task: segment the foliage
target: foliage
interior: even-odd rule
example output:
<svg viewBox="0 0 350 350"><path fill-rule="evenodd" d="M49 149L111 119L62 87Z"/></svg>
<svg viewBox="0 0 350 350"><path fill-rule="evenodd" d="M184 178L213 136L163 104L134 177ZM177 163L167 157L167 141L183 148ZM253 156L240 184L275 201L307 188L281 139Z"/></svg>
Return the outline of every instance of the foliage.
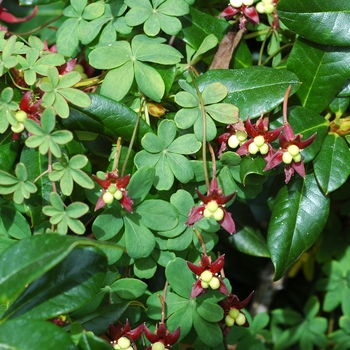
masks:
<svg viewBox="0 0 350 350"><path fill-rule="evenodd" d="M3 1L0 7L0 339L1 348L50 349L215 349L347 349L350 339L350 244L348 223L350 214L350 115L350 65L349 40L350 7L348 1L261 0L202 1L182 0L35 0Z"/></svg>

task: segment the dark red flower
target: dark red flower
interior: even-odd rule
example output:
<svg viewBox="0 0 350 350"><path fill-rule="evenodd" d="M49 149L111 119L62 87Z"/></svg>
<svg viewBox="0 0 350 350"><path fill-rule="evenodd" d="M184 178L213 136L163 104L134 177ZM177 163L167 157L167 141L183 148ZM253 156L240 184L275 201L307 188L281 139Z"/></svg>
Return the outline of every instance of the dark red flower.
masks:
<svg viewBox="0 0 350 350"><path fill-rule="evenodd" d="M218 183L216 177L213 177L211 182L210 187L206 196L201 193L196 189L197 194L202 203L198 206L192 207L185 225L191 226L196 222L204 217L208 218L213 217L221 226L223 228L231 234L235 233L235 224L232 218L231 213L227 212L225 208L225 204L231 200L235 196L235 192L225 197L222 193L222 189L218 187Z"/></svg>
<svg viewBox="0 0 350 350"><path fill-rule="evenodd" d="M229 294L226 299L219 302L219 305L223 308L224 312L224 319L219 323L222 328L223 334L225 336L227 335L230 329L234 325L236 325L245 327L249 327L249 324L244 314L241 310L247 306L250 301L252 297L254 292L251 292L247 298L242 301L240 301L237 295L233 294Z"/></svg>
<svg viewBox="0 0 350 350"><path fill-rule="evenodd" d="M280 134L279 139L280 148L277 151L270 159L264 169L266 171L276 167L283 162L285 165L284 169L285 173L285 183L289 182L295 171L301 176L305 179L305 169L302 157L300 151L310 145L316 137L316 132L311 137L304 141L301 141L302 136L301 134L295 135L292 128L288 122L284 122L284 131Z"/></svg>
<svg viewBox="0 0 350 350"><path fill-rule="evenodd" d="M228 20L232 18L234 16L240 13L243 15L240 19L240 28L246 28L246 20L247 20L253 24L259 24L260 22L259 16L254 6L247 6L242 3L243 4L239 7L234 7L230 5L226 8L224 10L220 15L220 18L224 17Z"/></svg>
<svg viewBox="0 0 350 350"><path fill-rule="evenodd" d="M209 287L215 290L217 289L224 294L228 294L227 288L219 274L222 269L224 265L224 261L225 255L221 255L213 264L211 261L211 257L203 254L198 266L188 261L187 260L187 264L190 270L195 273L198 277L197 281L194 284L192 289L190 299L194 298L199 296L207 292Z"/></svg>
<svg viewBox="0 0 350 350"><path fill-rule="evenodd" d="M158 326L155 331L155 333L153 333L148 329L146 325L144 325L144 333L146 337L151 343L152 344L145 349L147 350L151 350L153 345L156 343L164 344L164 349L172 350L172 345L176 343L178 340L180 336L180 327L177 328L174 332L170 333L170 331L166 328L165 324L161 322Z"/></svg>
<svg viewBox="0 0 350 350"><path fill-rule="evenodd" d="M107 172L105 175L105 179L101 179L94 175L93 176L96 182L103 187L102 193L97 202L95 207L95 211L101 208L107 204L111 204L116 198L124 208L128 211L132 213L132 207L133 203L132 199L127 196L128 190L127 192L126 188L130 180L130 174L120 178L119 179L117 170L112 172Z"/></svg>
<svg viewBox="0 0 350 350"><path fill-rule="evenodd" d="M278 128L274 130L268 131L269 118L261 116L255 124L251 124L249 116L245 123L245 127L250 139L245 142L236 152L240 156L251 154L261 153L267 162L273 155L273 149L269 142L275 141L281 133L283 126Z"/></svg>
<svg viewBox="0 0 350 350"><path fill-rule="evenodd" d="M129 347L124 345L129 343L129 346L140 337L144 329L144 324L139 325L139 326L134 329L131 329L130 326L128 319L127 318L125 325L125 327L122 327L120 323L116 324L110 324L109 329L109 335L112 340L110 345L113 345L116 350L118 346L122 349Z"/></svg>

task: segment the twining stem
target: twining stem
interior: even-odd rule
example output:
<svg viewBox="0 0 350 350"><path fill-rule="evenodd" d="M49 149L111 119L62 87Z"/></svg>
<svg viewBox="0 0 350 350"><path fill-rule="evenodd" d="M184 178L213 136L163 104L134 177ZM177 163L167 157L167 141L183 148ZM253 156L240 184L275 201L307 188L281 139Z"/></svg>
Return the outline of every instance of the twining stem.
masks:
<svg viewBox="0 0 350 350"><path fill-rule="evenodd" d="M284 124L288 124L287 115L288 99L292 86L293 85L289 85L284 96L283 107L283 118Z"/></svg>
<svg viewBox="0 0 350 350"><path fill-rule="evenodd" d="M207 127L206 118L206 114L204 104L201 93L196 82L192 67L189 67L189 71L193 84L198 96L200 102L200 106L203 125L203 129L202 148L202 156L203 166L204 176L207 188L208 191L210 187L210 182L208 172L206 161L206 131Z"/></svg>
<svg viewBox="0 0 350 350"><path fill-rule="evenodd" d="M203 239L199 231L194 227L193 229L195 232L197 236L199 241L201 244L203 250L203 254L206 256L207 256L207 252L205 244Z"/></svg>
<svg viewBox="0 0 350 350"><path fill-rule="evenodd" d="M142 96L142 99L139 111L138 112L134 128L133 132L128 149L123 165L121 173L121 177L125 176L124 175L128 160L130 156L131 152L133 146L135 141L139 123L140 123L140 121L142 110L146 101Z"/></svg>

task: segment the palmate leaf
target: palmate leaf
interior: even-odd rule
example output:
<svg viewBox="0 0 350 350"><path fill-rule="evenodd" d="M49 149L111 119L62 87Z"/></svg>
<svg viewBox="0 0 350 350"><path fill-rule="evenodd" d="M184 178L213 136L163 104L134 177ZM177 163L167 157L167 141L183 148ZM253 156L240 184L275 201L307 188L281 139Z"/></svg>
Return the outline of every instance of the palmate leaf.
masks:
<svg viewBox="0 0 350 350"><path fill-rule="evenodd" d="M329 211L330 200L319 188L314 174L308 174L305 179L298 177L294 177L289 184L282 187L273 203L271 218L268 230L267 242L272 261L275 267L275 280L281 278L290 265L293 263L315 242L322 230L327 220Z"/></svg>
<svg viewBox="0 0 350 350"><path fill-rule="evenodd" d="M322 2L315 0L306 1L300 0L291 1L285 0L279 0L277 8L278 16L287 27L298 34L314 42L327 45L350 46L350 40L347 34L350 30L350 3L346 0L337 0Z"/></svg>

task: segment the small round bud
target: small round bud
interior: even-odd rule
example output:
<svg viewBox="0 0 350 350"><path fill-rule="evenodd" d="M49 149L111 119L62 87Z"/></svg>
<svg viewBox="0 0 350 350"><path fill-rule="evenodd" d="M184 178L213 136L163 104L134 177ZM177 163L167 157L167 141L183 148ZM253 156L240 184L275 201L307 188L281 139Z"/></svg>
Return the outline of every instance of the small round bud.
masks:
<svg viewBox="0 0 350 350"><path fill-rule="evenodd" d="M265 13L267 14L271 14L273 13L275 8L273 4L265 4Z"/></svg>
<svg viewBox="0 0 350 350"><path fill-rule="evenodd" d="M243 0L243 4L246 6L250 6L253 5L254 1L255 0Z"/></svg>
<svg viewBox="0 0 350 350"><path fill-rule="evenodd" d="M207 289L209 287L209 283L207 283L203 281L201 281L201 286L203 289Z"/></svg>
<svg viewBox="0 0 350 350"><path fill-rule="evenodd" d="M221 221L224 217L224 211L220 206L215 212L214 214L213 212L213 216L216 221Z"/></svg>
<svg viewBox="0 0 350 350"><path fill-rule="evenodd" d="M27 118L27 113L25 111L21 110L20 110L15 113L15 117L18 122L23 123Z"/></svg>
<svg viewBox="0 0 350 350"><path fill-rule="evenodd" d="M117 190L117 188L115 184L111 184L108 188L107 191L111 193L112 194L114 194Z"/></svg>
<svg viewBox="0 0 350 350"><path fill-rule="evenodd" d="M258 2L255 7L258 13L262 14L265 13L265 6L263 2Z"/></svg>
<svg viewBox="0 0 350 350"><path fill-rule="evenodd" d="M261 135L257 136L254 139L254 144L258 147L260 148L265 142L265 140L263 136Z"/></svg>
<svg viewBox="0 0 350 350"><path fill-rule="evenodd" d="M282 157L282 161L286 164L290 164L293 160L293 156L288 152L285 152Z"/></svg>
<svg viewBox="0 0 350 350"><path fill-rule="evenodd" d="M213 213L216 212L217 208L218 210L218 205L216 201L213 200L209 202L206 206L206 207L209 211Z"/></svg>
<svg viewBox="0 0 350 350"><path fill-rule="evenodd" d="M244 314L243 313L239 313L238 317L235 319L236 323L236 324L240 326L245 324L246 320L246 318Z"/></svg>
<svg viewBox="0 0 350 350"><path fill-rule="evenodd" d="M232 327L233 326L235 322L234 318L233 318L229 315L228 314L225 318L225 323L228 327Z"/></svg>
<svg viewBox="0 0 350 350"><path fill-rule="evenodd" d="M206 218L210 218L213 214L209 209L205 208L203 212L203 216Z"/></svg>
<svg viewBox="0 0 350 350"><path fill-rule="evenodd" d="M214 276L213 277L209 283L210 287L214 290L218 289L220 286L220 282L218 278Z"/></svg>
<svg viewBox="0 0 350 350"><path fill-rule="evenodd" d="M287 149L288 151L293 157L298 155L300 152L300 151L299 147L293 144L289 146L288 147Z"/></svg>
<svg viewBox="0 0 350 350"><path fill-rule="evenodd" d="M264 143L259 149L260 153L263 155L267 154L269 151L269 149L268 144Z"/></svg>
<svg viewBox="0 0 350 350"><path fill-rule="evenodd" d="M76 71L80 73L84 73L84 67L80 64L76 64L74 67L74 71Z"/></svg>
<svg viewBox="0 0 350 350"><path fill-rule="evenodd" d="M254 155L255 154L259 151L259 147L253 142L249 144L248 149L249 153Z"/></svg>
<svg viewBox="0 0 350 350"><path fill-rule="evenodd" d="M121 200L123 196L122 190L121 192L119 189L117 189L113 196L115 196L113 197L117 200Z"/></svg>
<svg viewBox="0 0 350 350"><path fill-rule="evenodd" d="M21 133L24 129L24 124L22 123L18 123L14 126L11 126L11 130L15 133Z"/></svg>
<svg viewBox="0 0 350 350"><path fill-rule="evenodd" d="M297 163L301 161L301 154L299 153L298 155L294 156L293 157L293 161Z"/></svg>
<svg viewBox="0 0 350 350"><path fill-rule="evenodd" d="M240 313L238 309L234 308L232 308L231 310L230 308L229 315L234 319L236 319L239 315Z"/></svg>
<svg viewBox="0 0 350 350"><path fill-rule="evenodd" d="M107 204L111 204L113 202L114 198L113 194L109 192L106 192L104 193L102 198L105 203Z"/></svg>
<svg viewBox="0 0 350 350"><path fill-rule="evenodd" d="M241 142L244 142L247 138L247 133L242 131L237 131L236 134L237 139Z"/></svg>
<svg viewBox="0 0 350 350"><path fill-rule="evenodd" d="M131 344L130 340L126 337L122 337L118 339L118 342L117 342L121 349L127 349Z"/></svg>
<svg viewBox="0 0 350 350"><path fill-rule="evenodd" d="M113 345L113 349L117 350L121 350L121 348L118 344L114 344L116 345Z"/></svg>
<svg viewBox="0 0 350 350"><path fill-rule="evenodd" d="M243 2L242 0L230 0L230 4L232 7L239 8L242 6Z"/></svg>
<svg viewBox="0 0 350 350"><path fill-rule="evenodd" d="M273 0L262 0L262 3L265 4L272 4L273 2Z"/></svg>
<svg viewBox="0 0 350 350"><path fill-rule="evenodd" d="M233 149L237 147L238 147L239 143L239 141L236 135L231 135L228 140L228 146Z"/></svg>
<svg viewBox="0 0 350 350"><path fill-rule="evenodd" d="M208 283L212 280L213 276L212 272L208 270L204 270L200 276L201 280L206 283Z"/></svg>
<svg viewBox="0 0 350 350"><path fill-rule="evenodd" d="M151 349L154 350L165 350L165 348L164 344L160 342L157 342L153 344Z"/></svg>

